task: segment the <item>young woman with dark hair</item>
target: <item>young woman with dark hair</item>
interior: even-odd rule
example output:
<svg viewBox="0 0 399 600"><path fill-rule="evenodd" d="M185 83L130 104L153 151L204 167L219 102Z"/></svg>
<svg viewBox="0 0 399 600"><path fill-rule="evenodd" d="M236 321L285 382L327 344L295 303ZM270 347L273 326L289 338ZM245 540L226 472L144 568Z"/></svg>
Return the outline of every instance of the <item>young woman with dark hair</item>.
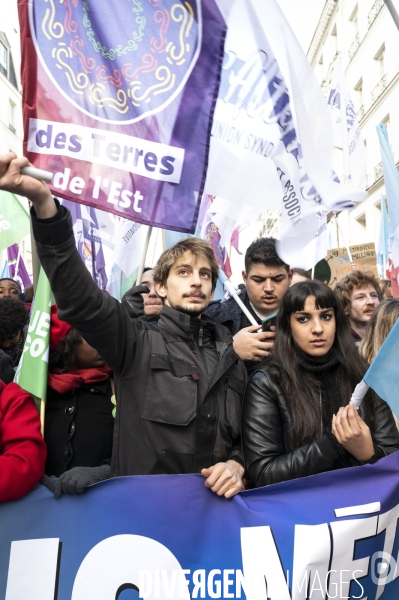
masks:
<svg viewBox="0 0 399 600"><path fill-rule="evenodd" d="M305 281L291 287L284 296L278 315L276 340L272 356L250 378L245 395L243 409L242 435L247 477L251 486L257 487L340 468L370 463L399 449L399 436L389 406L370 390L364 400L359 414L349 403L354 388L361 380L368 366L360 355L352 339L344 312L335 294L328 286L316 281Z"/></svg>

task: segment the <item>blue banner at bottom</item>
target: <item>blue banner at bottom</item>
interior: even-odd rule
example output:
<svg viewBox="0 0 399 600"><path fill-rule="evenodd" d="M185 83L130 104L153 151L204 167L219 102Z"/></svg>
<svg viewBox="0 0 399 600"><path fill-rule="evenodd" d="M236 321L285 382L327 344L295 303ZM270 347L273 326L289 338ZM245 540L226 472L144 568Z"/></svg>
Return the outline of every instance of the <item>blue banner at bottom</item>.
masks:
<svg viewBox="0 0 399 600"><path fill-rule="evenodd" d="M399 452L371 465L337 471L244 492L230 500L220 498L204 487L204 479L200 475L124 477L110 480L92 487L82 496L64 496L56 500L46 488L38 486L22 500L0 506L0 597L9 600L129 600L140 597L152 599L209 598L246 598L250 600L317 600L337 598L398 600L399 596L397 523L399 515Z"/></svg>

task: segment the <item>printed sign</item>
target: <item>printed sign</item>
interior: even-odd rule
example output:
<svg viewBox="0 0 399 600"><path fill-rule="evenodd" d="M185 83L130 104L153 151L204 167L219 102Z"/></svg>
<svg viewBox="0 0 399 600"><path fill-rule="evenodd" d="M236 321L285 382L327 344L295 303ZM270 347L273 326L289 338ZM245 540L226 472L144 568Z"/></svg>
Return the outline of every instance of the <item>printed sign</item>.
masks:
<svg viewBox="0 0 399 600"><path fill-rule="evenodd" d="M314 277L320 280L332 287L339 281L352 271L352 266L346 248L338 248L329 250L327 256L316 264ZM362 244L349 247L356 270L372 272L377 278L379 278L376 260L377 258L374 242L367 244Z"/></svg>

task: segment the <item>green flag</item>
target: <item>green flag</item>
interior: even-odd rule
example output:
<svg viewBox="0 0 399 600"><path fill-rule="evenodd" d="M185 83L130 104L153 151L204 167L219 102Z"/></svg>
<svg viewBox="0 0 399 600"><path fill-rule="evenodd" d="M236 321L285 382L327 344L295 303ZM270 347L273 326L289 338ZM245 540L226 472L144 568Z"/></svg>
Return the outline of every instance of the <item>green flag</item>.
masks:
<svg viewBox="0 0 399 600"><path fill-rule="evenodd" d="M30 233L30 220L28 212L23 206L15 195L5 191L0 191L0 251L1 251L19 241L24 237Z"/></svg>
<svg viewBox="0 0 399 600"><path fill-rule="evenodd" d="M45 273L41 267L27 336L21 358L14 380L19 385L38 399L46 399L48 369L49 344L50 334L51 302L52 297L49 282Z"/></svg>

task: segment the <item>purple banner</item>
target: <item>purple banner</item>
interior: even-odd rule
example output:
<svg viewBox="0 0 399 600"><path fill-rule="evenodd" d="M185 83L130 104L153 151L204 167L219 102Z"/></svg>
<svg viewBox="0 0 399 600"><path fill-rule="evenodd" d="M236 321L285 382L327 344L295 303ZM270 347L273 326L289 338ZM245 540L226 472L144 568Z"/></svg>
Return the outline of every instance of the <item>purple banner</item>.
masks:
<svg viewBox="0 0 399 600"><path fill-rule="evenodd" d="M21 255L17 244L13 244L13 245L7 248L8 261L9 277L17 281L22 284L22 290L31 285L31 280L27 271L25 264Z"/></svg>
<svg viewBox="0 0 399 600"><path fill-rule="evenodd" d="M139 222L184 232L194 232L207 167L210 130L219 84L225 33L225 24L214 0L137 0L133 2L91 3L72 0L50 4L44 0L18 0L21 27L23 100L25 134L23 150L34 165L54 172L51 189L58 196L105 210Z"/></svg>

